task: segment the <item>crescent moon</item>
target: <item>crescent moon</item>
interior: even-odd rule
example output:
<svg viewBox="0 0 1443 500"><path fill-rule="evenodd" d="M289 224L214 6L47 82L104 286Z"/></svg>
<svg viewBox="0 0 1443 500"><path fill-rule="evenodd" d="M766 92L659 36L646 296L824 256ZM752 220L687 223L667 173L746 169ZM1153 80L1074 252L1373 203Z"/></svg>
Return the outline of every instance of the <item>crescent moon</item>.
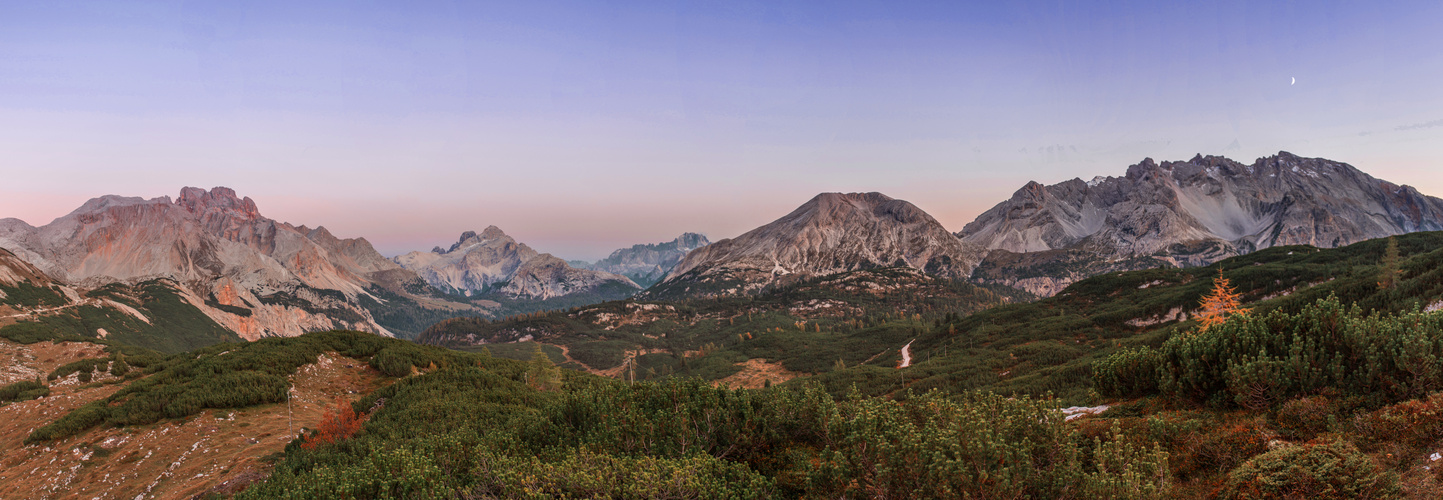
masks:
<svg viewBox="0 0 1443 500"><path fill-rule="evenodd" d="M1291 81L1290 85L1295 85L1296 81L1296 79L1295 77L1291 77Z"/></svg>

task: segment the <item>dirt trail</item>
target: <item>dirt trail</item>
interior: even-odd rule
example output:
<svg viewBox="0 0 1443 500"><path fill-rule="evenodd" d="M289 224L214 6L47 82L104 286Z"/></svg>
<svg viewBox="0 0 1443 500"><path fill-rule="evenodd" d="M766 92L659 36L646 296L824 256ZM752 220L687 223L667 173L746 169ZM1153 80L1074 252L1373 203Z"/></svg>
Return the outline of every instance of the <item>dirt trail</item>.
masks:
<svg viewBox="0 0 1443 500"><path fill-rule="evenodd" d="M561 350L563 356L566 362L574 363L591 373L595 374L599 373L599 371L573 358L569 354L569 347L565 345L541 344L544 345L556 347Z"/></svg>
<svg viewBox="0 0 1443 500"><path fill-rule="evenodd" d="M622 378L629 364L633 362L634 358L640 355L663 353L670 352L666 350L658 348L651 349L629 350L625 351L625 356L622 362L617 366L603 370L593 370L593 373L602 376L614 378Z"/></svg>
<svg viewBox="0 0 1443 500"><path fill-rule="evenodd" d="M914 339L904 346L901 351L902 357L901 365L897 368L906 368L910 366L912 362L912 358L910 349L910 345L916 340Z"/></svg>
<svg viewBox="0 0 1443 500"><path fill-rule="evenodd" d="M0 318L13 318L34 316L42 314L86 305L95 306L103 305L104 300L89 298L81 301L68 304L47 309L22 310L17 308L12 310L21 310L22 312L5 316L0 316Z"/></svg>
<svg viewBox="0 0 1443 500"><path fill-rule="evenodd" d="M283 450L292 437L288 430L287 404L283 403L236 410L208 410L193 417L128 428L97 428L74 437L42 445L21 445L31 430L52 421L74 408L116 392L122 384L93 387L56 386L50 397L0 407L0 498L79 499L191 498L211 491L232 493L236 491L221 485L240 486L264 477L268 468L260 459ZM324 412L333 406L338 397L351 401L379 386L380 374L359 361L328 352L315 363L302 367L292 379L296 385L292 405L295 432L318 424Z"/></svg>

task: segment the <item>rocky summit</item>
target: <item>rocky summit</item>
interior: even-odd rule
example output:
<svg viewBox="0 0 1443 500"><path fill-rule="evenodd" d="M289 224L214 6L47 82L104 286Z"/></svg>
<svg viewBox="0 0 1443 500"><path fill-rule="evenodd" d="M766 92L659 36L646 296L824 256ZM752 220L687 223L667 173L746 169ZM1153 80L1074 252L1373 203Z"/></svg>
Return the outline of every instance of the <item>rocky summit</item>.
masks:
<svg viewBox="0 0 1443 500"><path fill-rule="evenodd" d="M183 188L178 199L108 196L92 199L73 212L39 228L15 219L0 220L0 245L52 278L68 283L96 287L118 282L135 283L159 278L175 284L181 299L216 323L246 339L299 335L308 331L348 328L392 336L361 304L367 298L377 303L367 290L374 284L372 276L401 270L399 266L379 255L364 239L338 239L323 228L296 227L263 217L252 199L239 197L230 188Z"/></svg>
<svg viewBox="0 0 1443 500"><path fill-rule="evenodd" d="M607 298L622 298L638 291L642 288L626 277L608 272L574 268L559 258L538 252L512 238L495 226L489 226L479 234L473 231L463 232L458 241L447 249L437 248L429 252L413 252L394 258L397 264L418 274L434 287L456 294L515 299L548 300L603 291Z"/></svg>
<svg viewBox="0 0 1443 500"><path fill-rule="evenodd" d="M690 251L711 244L706 236L696 233L685 233L671 241L652 244L639 244L616 250L606 258L594 263L579 263L580 267L619 274L627 277L643 287L648 287L664 278Z"/></svg>
<svg viewBox="0 0 1443 500"><path fill-rule="evenodd" d="M957 239L927 213L910 203L878 193L825 193L817 196L782 218L732 239L725 239L690 252L662 281L645 293L648 298L743 295L756 293L768 286L793 282L806 278L862 269L886 267L910 267L937 276L962 279L969 276L985 253L981 247Z"/></svg>
<svg viewBox="0 0 1443 500"><path fill-rule="evenodd" d="M1188 161L1156 163L1150 158L1128 168L1124 177L1101 177L1088 181L1075 179L1046 187L1033 181L956 233L964 241L993 251L977 277L1049 296L1075 280L1104 272L1170 265L1195 266L1273 246L1302 244L1330 248L1390 235L1443 229L1443 200L1421 194L1414 188L1374 178L1345 163L1281 152L1246 165L1220 156L1197 156Z"/></svg>

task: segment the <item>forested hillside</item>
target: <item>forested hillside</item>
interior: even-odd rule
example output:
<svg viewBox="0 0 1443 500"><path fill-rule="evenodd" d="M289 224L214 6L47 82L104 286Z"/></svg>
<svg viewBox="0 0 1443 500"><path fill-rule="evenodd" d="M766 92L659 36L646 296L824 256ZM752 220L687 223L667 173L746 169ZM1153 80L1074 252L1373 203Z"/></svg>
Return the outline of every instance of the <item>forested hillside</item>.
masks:
<svg viewBox="0 0 1443 500"><path fill-rule="evenodd" d="M978 286L928 275L914 269L902 267L847 272L773 288L754 296L663 302L627 300L552 312L521 315L498 321L465 317L439 323L422 334L416 341L460 348L524 341L538 342L564 348L573 368L598 372L625 370L639 380L672 376L698 377L714 381L757 369L757 362L795 374L813 374L829 371L840 365L874 364L888 367L895 366L898 349L930 328L933 322L1000 305L1032 300L1030 295L1000 286ZM749 368L747 360L758 360Z"/></svg>

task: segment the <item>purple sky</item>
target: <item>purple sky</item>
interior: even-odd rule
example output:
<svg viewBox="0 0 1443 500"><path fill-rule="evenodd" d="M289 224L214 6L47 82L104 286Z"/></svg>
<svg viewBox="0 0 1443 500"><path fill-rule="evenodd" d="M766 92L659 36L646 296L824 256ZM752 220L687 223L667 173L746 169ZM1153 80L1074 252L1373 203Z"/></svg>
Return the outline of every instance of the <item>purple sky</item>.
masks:
<svg viewBox="0 0 1443 500"><path fill-rule="evenodd" d="M340 237L365 236L387 255L448 244L462 231L494 224L541 251L567 258L597 259L616 248L697 231L719 240L771 221L821 191L879 191L914 202L954 231L1025 183L1118 174L1147 155L1163 161L1217 153L1245 162L1282 150L1348 162L1376 176L1443 196L1443 2L1209 2L1189 7L1166 2L703 2L668 3L416 2L127 2L101 2L5 2L0 5L0 215L43 225L97 195L175 196L182 186L227 186L255 199L265 215L297 224L325 225Z"/></svg>

